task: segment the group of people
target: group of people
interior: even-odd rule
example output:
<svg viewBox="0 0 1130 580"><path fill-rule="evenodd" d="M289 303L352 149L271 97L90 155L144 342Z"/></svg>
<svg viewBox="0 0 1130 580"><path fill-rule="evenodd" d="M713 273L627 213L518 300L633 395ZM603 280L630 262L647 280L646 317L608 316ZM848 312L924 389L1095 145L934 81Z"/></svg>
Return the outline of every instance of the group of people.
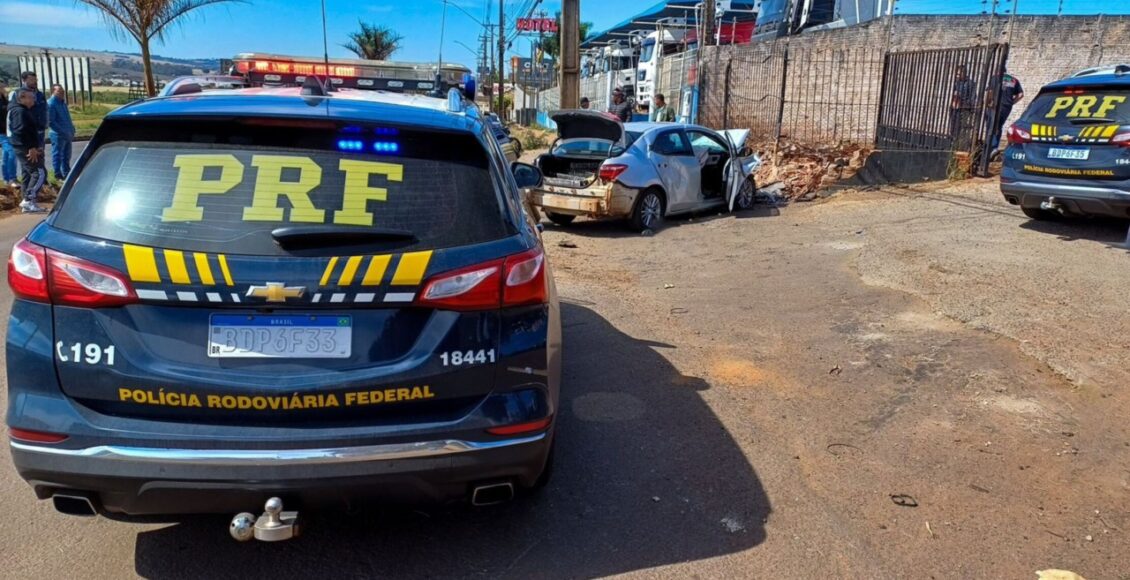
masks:
<svg viewBox="0 0 1130 580"><path fill-rule="evenodd" d="M629 122L632 118L636 104L634 100L627 97L621 87L616 87L612 93L612 100L606 112L618 118L622 122ZM652 104L649 110L649 122L674 122L676 118L675 110L666 103L665 94L657 93L652 98ZM587 96L580 99L580 109L590 109L591 103Z"/></svg>
<svg viewBox="0 0 1130 580"><path fill-rule="evenodd" d="M20 86L10 91L6 83L0 80L0 108L4 109L0 119L0 173L5 183L22 192L22 200L19 207L22 213L40 213L47 210L38 205L39 195L47 180L45 149L48 138L52 146L52 168L56 179L65 180L70 171L72 144L76 132L67 103L65 89L57 83L51 87L51 97L47 98L38 86L38 76L33 72L22 72Z"/></svg>

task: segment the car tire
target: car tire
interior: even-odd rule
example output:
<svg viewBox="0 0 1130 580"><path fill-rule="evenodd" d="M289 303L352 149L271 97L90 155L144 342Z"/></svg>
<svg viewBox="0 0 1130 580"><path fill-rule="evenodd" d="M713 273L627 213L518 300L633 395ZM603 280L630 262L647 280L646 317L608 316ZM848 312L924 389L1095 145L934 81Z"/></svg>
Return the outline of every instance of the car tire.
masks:
<svg viewBox="0 0 1130 580"><path fill-rule="evenodd" d="M661 226L665 207L664 197L662 192L656 188L649 188L642 192L636 202L629 219L630 226L636 231L655 230Z"/></svg>
<svg viewBox="0 0 1130 580"><path fill-rule="evenodd" d="M745 178L734 201L734 211L744 211L752 209L754 205L757 191L755 177L751 175Z"/></svg>
<svg viewBox="0 0 1130 580"><path fill-rule="evenodd" d="M546 217L555 224L559 226L566 226L570 224L575 220L576 216L567 214L562 214L550 212L546 212Z"/></svg>
<svg viewBox="0 0 1130 580"><path fill-rule="evenodd" d="M1063 216L1059 213L1035 207L1026 207L1022 206L1021 211L1030 219L1038 221L1057 221L1062 220Z"/></svg>

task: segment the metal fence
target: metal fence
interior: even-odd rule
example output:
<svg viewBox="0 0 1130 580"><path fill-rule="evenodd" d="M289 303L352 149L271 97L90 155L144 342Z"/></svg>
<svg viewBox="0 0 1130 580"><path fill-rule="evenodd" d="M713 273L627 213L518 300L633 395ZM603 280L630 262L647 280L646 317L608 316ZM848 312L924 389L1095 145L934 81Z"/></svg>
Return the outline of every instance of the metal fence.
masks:
<svg viewBox="0 0 1130 580"><path fill-rule="evenodd" d="M988 169L988 151L995 147L995 143L989 143L990 149L986 150L986 143L994 137L998 111L995 106L988 106L993 87L999 85L1008 55L1008 44L994 44L986 46L888 53L883 75L883 88L877 126L876 146L888 150L943 151L970 153L972 166L981 174Z"/></svg>

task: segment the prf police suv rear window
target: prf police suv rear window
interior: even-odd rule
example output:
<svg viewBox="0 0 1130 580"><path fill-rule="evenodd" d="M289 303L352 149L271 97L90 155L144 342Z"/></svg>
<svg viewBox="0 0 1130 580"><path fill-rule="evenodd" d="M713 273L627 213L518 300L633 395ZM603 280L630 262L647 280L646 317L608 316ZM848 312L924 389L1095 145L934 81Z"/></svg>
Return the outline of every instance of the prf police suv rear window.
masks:
<svg viewBox="0 0 1130 580"><path fill-rule="evenodd" d="M1099 90L1093 91L1076 89L1071 91L1042 93L1036 98L1026 112L1025 120L1035 123L1065 125L1077 120L1089 123L1102 121L1120 125L1130 123L1130 90Z"/></svg>
<svg viewBox="0 0 1130 580"><path fill-rule="evenodd" d="M423 143L416 135L411 156L398 155L403 141L363 139L350 136L324 140L333 150L287 149L184 142L115 142L100 147L73 183L55 223L58 228L110 241L194 251L262 255L288 255L273 239L270 231L285 226L325 226L347 228L376 228L411 232L417 242L394 241L397 248L443 248L495 240L508 235L498 195L484 149L472 136L436 134ZM457 156L445 152L454 147L463 148Z"/></svg>

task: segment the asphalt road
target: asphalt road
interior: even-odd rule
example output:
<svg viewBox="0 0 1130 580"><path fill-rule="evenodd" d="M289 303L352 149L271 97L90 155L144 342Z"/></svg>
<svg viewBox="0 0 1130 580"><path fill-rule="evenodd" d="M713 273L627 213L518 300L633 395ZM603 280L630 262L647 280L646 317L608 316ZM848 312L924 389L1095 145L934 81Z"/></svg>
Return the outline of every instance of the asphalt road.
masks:
<svg viewBox="0 0 1130 580"><path fill-rule="evenodd" d="M1125 231L1099 226L1036 227L995 198L919 196L894 191L846 196L832 203L678 220L648 238L627 233L620 224L580 221L565 229L548 226L545 237L562 299L565 354L555 477L539 495L494 508L308 515L305 536L282 544L238 544L227 536L228 517L202 517L175 524L136 524L61 516L35 497L12 470L6 446L0 450L0 542L6 575L21 578L407 577L580 578L614 575L679 578L1031 578L1035 570L1064 567L1090 578L1130 578L1130 509L1125 502L1130 485L1130 395L1119 388L1130 350L1116 340L1087 366L1089 382L1071 382L1046 361L1067 369L1074 351L1027 352L1043 335L1027 326L998 328L999 320L1042 322L1050 332L1060 312L1072 309L1075 326L1057 325L1060 340L1076 343L1130 335L1125 321L1098 308L1128 309L1109 289L1130 285L1124 252L1107 242ZM0 219L0 245L9 246L37 220L18 216ZM1058 309L1049 307L1039 289L1070 288ZM1107 288L1108 302L1066 299L1092 288ZM943 316L954 304L978 307L968 320ZM0 291L0 311L11 299Z"/></svg>

